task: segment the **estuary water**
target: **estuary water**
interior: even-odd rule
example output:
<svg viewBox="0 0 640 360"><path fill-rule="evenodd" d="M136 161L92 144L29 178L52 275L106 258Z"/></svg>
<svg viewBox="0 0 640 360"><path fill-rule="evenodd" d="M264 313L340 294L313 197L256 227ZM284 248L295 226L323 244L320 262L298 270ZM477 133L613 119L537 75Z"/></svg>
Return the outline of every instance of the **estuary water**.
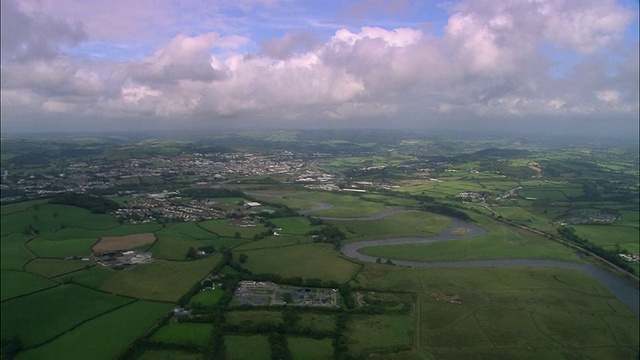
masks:
<svg viewBox="0 0 640 360"><path fill-rule="evenodd" d="M578 263L554 260L534 259L511 259L489 260L457 261L434 262L397 260L393 259L394 264L402 266L415 267L446 268L475 267L539 267L562 268L582 271L591 276L606 288L637 314L640 314L640 290L630 282L606 270L591 263ZM378 258L363 254L358 250L373 246L418 243L424 244L445 241L454 241L482 235L486 233L484 229L470 222L450 217L452 224L439 235L427 238L415 237L401 237L350 243L341 247L341 252L347 257L367 262L375 262ZM401 208L393 208L367 217L345 218L317 217L324 220L355 220L362 221L379 219L399 213L406 210ZM291 199L316 204L313 208L299 211L299 215L310 215L310 213L332 208L333 204L306 199ZM463 227L467 231L460 235L452 235L452 231ZM282 198L282 195L268 194L259 194L267 197Z"/></svg>
<svg viewBox="0 0 640 360"><path fill-rule="evenodd" d="M553 260L535 259L513 259L489 260L431 262L398 260L393 259L393 263L400 266L437 268L472 267L507 267L511 266L528 267L550 267L571 269L586 272L610 291L637 314L640 314L640 292L631 283L612 273L591 263L577 263ZM358 250L371 246L390 245L416 243L431 243L458 240L482 235L487 232L475 224L451 217L452 223L442 234L428 238L413 237L393 238L350 243L342 246L341 251L345 256L365 262L375 262L378 258L363 254ZM452 230L464 227L467 231L462 235L451 235Z"/></svg>

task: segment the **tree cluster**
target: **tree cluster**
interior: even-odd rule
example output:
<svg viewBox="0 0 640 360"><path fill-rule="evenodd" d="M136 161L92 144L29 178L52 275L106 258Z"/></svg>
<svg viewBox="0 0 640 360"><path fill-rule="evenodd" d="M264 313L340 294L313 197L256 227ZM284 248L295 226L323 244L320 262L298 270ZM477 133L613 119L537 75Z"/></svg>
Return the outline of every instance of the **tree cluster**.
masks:
<svg viewBox="0 0 640 360"><path fill-rule="evenodd" d="M462 220L471 221L471 217L465 212L444 204L425 204L420 208L424 211L436 213L438 214L450 216L458 218Z"/></svg>
<svg viewBox="0 0 640 360"><path fill-rule="evenodd" d="M317 243L329 243L334 245L334 247L339 248L342 240L346 239L346 235L337 227L333 225L327 225L320 229L313 230L308 233L308 235L313 237L313 241Z"/></svg>
<svg viewBox="0 0 640 360"><path fill-rule="evenodd" d="M68 193L62 193L55 196L48 202L54 204L60 204L78 206L89 210L94 213L106 213L115 211L119 208L119 204L114 201L100 197L86 194Z"/></svg>
<svg viewBox="0 0 640 360"><path fill-rule="evenodd" d="M561 236L569 241L578 245L582 248L596 255L601 257L623 269L635 275L635 269L619 256L620 252L619 246L611 250L607 250L593 243L588 240L577 235L574 227L561 227L556 230Z"/></svg>
<svg viewBox="0 0 640 360"><path fill-rule="evenodd" d="M204 198L218 198L239 197L243 197L245 196L243 192L239 190L232 190L220 188L190 188L180 191L185 196L191 197L199 199Z"/></svg>

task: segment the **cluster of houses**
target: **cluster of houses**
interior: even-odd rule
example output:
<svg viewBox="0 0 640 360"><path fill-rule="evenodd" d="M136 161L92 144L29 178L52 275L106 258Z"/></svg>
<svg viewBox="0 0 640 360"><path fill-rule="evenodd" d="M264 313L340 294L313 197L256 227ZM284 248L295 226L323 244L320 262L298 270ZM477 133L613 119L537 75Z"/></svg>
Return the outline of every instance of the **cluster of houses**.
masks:
<svg viewBox="0 0 640 360"><path fill-rule="evenodd" d="M460 192L457 197L461 199L466 202L471 201L477 201L484 202L485 198L482 194L475 192Z"/></svg>
<svg viewBox="0 0 640 360"><path fill-rule="evenodd" d="M337 289L300 287L294 288L282 286L271 282L259 282L248 280L239 282L234 293L233 300L240 305L251 305L255 306L276 305L312 306L329 307L337 307L339 293Z"/></svg>
<svg viewBox="0 0 640 360"><path fill-rule="evenodd" d="M152 260L152 254L148 252L139 252L130 250L128 251L111 251L93 255L93 260L97 263L102 266L118 269L133 265L146 263Z"/></svg>
<svg viewBox="0 0 640 360"><path fill-rule="evenodd" d="M172 157L164 156L153 156L146 158L131 157L124 161L118 160L96 163L91 163L81 160L74 161L69 159L69 164L62 172L48 173L21 171L3 171L1 185L3 190L18 190L24 193L28 199L65 192L85 192L94 189L110 189L122 185L139 184L141 179L162 179L170 182L187 176L196 178L199 183L206 184L226 178L256 175L283 175L298 177L304 172L304 163L297 154L284 150L279 150L269 154L238 153L184 154ZM2 201L14 201L23 198L16 196L2 197ZM328 179L330 175L319 175L320 180Z"/></svg>
<svg viewBox="0 0 640 360"><path fill-rule="evenodd" d="M567 222L563 222L562 225L567 225L567 223L574 224L599 223L604 224L608 224L620 220L620 218L618 215L608 214L591 214L589 215L579 216L575 216L568 219Z"/></svg>
<svg viewBox="0 0 640 360"><path fill-rule="evenodd" d="M640 254L622 254L622 253L618 255L624 260L631 263L640 264Z"/></svg>
<svg viewBox="0 0 640 360"><path fill-rule="evenodd" d="M140 197L121 206L115 213L119 217L126 220L142 221L146 220L153 221L159 218L181 221L196 221L222 218L226 216L225 212L217 208L214 203L207 201L192 201L181 203L175 202L175 197L173 202L166 198L161 198L157 196L151 196L157 194L152 194L147 197Z"/></svg>

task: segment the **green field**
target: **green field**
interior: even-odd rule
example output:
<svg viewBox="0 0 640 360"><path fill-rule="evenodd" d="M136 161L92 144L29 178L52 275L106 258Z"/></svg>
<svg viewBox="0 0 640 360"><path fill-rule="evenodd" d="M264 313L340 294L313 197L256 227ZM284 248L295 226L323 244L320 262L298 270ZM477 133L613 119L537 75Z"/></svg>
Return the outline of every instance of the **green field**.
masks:
<svg viewBox="0 0 640 360"><path fill-rule="evenodd" d="M245 244L240 245L236 248L233 249L239 252L239 251L254 250L258 249L275 248L285 247L311 243L312 241L311 236L301 235L285 235L283 236L271 236L255 241L249 242Z"/></svg>
<svg viewBox="0 0 640 360"><path fill-rule="evenodd" d="M217 304L217 303L224 294L224 290L217 288L215 289L206 289L199 292L194 296L190 299L189 305L193 305L194 303L198 303L204 306L213 306Z"/></svg>
<svg viewBox="0 0 640 360"><path fill-rule="evenodd" d="M91 247L98 242L97 238L74 239L58 240L53 241L42 238L37 238L27 242L27 247L35 254L40 257L53 258L64 258L78 256L88 256L92 254Z"/></svg>
<svg viewBox="0 0 640 360"><path fill-rule="evenodd" d="M451 220L447 217L431 213L416 211L405 211L400 213L372 221L345 220L341 221L333 220L329 222L341 228L350 240L361 241L361 240L378 239L392 237L429 237L440 234L445 229L451 225Z"/></svg>
<svg viewBox="0 0 640 360"><path fill-rule="evenodd" d="M156 260L150 263L122 270L109 278L103 283L100 289L106 291L148 300L153 300L174 302L187 292L194 284L204 278L218 263L221 258L220 254L199 260L189 261L178 261Z"/></svg>
<svg viewBox="0 0 640 360"><path fill-rule="evenodd" d="M488 358L564 358L568 356L567 349L572 349L572 356L583 358L592 356L595 344L598 358L632 358L636 356L639 343L638 317L590 276L578 271L564 269L515 267L505 268L449 268L443 269L405 268L371 264L366 266L357 278L359 285L369 289L408 290L416 291L419 295L417 311L420 326L416 334L421 347L432 356L447 358L467 358L481 355Z"/></svg>
<svg viewBox="0 0 640 360"><path fill-rule="evenodd" d="M78 270L93 266L93 263L88 261L74 260L46 259L34 259L25 266L25 270L37 274L50 278L77 271Z"/></svg>
<svg viewBox="0 0 640 360"><path fill-rule="evenodd" d="M577 235L608 250L621 249L640 253L640 224L637 144L595 143L587 147L527 139L454 140L417 132L309 132L299 131L203 134L178 140L116 137L75 140L57 139L30 141L3 138L2 160L10 173L3 178L3 202L16 194L29 194L50 179L52 190L62 184L55 174L67 179L117 170L123 160L162 175L125 176L129 169L113 177L118 187L96 191L88 181L86 195L106 194L121 204L161 191L188 194L186 190L220 172L226 179L203 193L224 196L230 188L247 192L230 198L175 197L164 203L167 207L193 200L213 200L233 218L254 217L256 227L232 226L228 218L185 223L166 219L150 207L157 221L132 221L74 206L50 204L47 199L2 205L0 223L0 321L3 340L16 336L23 345L16 359L205 359L221 349L227 359L269 359L284 338L293 359L331 359L335 357L374 360L483 359L636 359L640 353L640 317L587 273L561 268L513 266L457 267L414 267L398 265L399 260L439 262L499 259L550 259L584 264L590 257L524 228L555 234L562 221L598 214L620 215L612 224L572 224ZM300 280L340 289L339 308L239 306L227 296L239 280L274 281L283 289L301 289ZM152 252L153 260L117 270L99 266L87 258L100 237L152 233L157 241L135 249ZM366 247L361 250L382 262L363 262L347 258L337 249L346 243L405 237L429 239L441 235L450 241ZM468 226L451 227L450 217L418 210L425 205L448 205L469 215L487 234L466 238ZM366 180L366 193L306 190L295 178L330 173L338 186L346 188ZM243 204L255 200L274 210L279 203L298 210L312 210L308 216L271 217L281 213L257 213ZM334 225L346 235L340 244L322 243L308 233ZM290 174L242 174L281 160L293 169ZM219 252L188 260L188 251L213 246ZM486 200L460 198L460 192L479 192ZM216 288L196 291L211 274ZM177 305L191 311L191 316L172 316ZM211 162L211 170L186 164ZM93 207L86 196L80 205ZM242 150L254 154L243 158Z"/></svg>
<svg viewBox="0 0 640 360"><path fill-rule="evenodd" d="M259 202L275 203L281 204L293 209L300 210L304 210L312 208L315 206L312 202L297 200L289 198L286 196L280 197L282 198L263 196L259 196L260 192L251 192L252 196Z"/></svg>
<svg viewBox="0 0 640 360"><path fill-rule="evenodd" d="M64 226L69 226L73 224L82 224L88 229L94 229L103 230L118 226L118 221L116 217L108 215L94 214L88 210L73 206L65 205L44 204L39 206L30 208L21 212L4 215L1 218L1 225L3 233L11 232L16 233L21 233L31 225L34 229L38 229L42 233L54 232L61 229Z"/></svg>
<svg viewBox="0 0 640 360"><path fill-rule="evenodd" d="M571 227L575 228L577 235L590 241L606 249L611 249L618 245L623 249L626 249L630 252L635 254L640 253L640 244L638 239L640 239L640 232L638 228L622 226L618 226L614 224L608 225L571 225Z"/></svg>
<svg viewBox="0 0 640 360"><path fill-rule="evenodd" d="M99 266L95 266L84 270L78 271L71 274L63 275L53 279L60 282L66 281L75 283L92 288L98 289L108 279L113 276L117 274L117 271L106 268Z"/></svg>
<svg viewBox="0 0 640 360"><path fill-rule="evenodd" d="M403 349L410 349L413 344L414 336L414 319L408 315L357 315L349 317L347 333L349 352L354 356L366 357L367 352L383 352L386 350L394 350L393 352Z"/></svg>
<svg viewBox="0 0 640 360"><path fill-rule="evenodd" d="M258 224L257 226L253 227L246 227L234 226L230 225L228 220L224 219L218 220L211 220L205 221L199 224L203 228L209 231L217 234L222 237L228 237L232 238L236 236L236 233L239 233L241 238L246 239L252 239L254 235L259 234L267 230L262 224Z"/></svg>
<svg viewBox="0 0 640 360"><path fill-rule="evenodd" d="M151 340L165 343L178 344L190 344L204 346L209 342L213 328L212 324L192 323L188 323L170 322L156 331L151 338Z"/></svg>
<svg viewBox="0 0 640 360"><path fill-rule="evenodd" d="M193 222L175 222L168 224L163 228L155 233L159 240L154 245L149 251L153 252L154 257L172 260L184 260L188 250L192 246L197 249L199 247L212 245L217 249L223 246L230 248L249 241L249 238L235 238L235 231L232 233L228 224L222 224L222 222L213 222L209 223L209 227L222 229L226 237L222 237L214 232L208 230ZM245 232L247 236L251 235L254 232Z"/></svg>
<svg viewBox="0 0 640 360"><path fill-rule="evenodd" d="M243 250L248 256L248 260L242 265L254 273L272 273L277 274L283 277L301 277L304 279L317 278L326 281L346 282L355 273L359 266L341 257L339 253L335 251L331 245L327 244L303 244L303 245L280 248L271 248L259 250Z"/></svg>
<svg viewBox="0 0 640 360"><path fill-rule="evenodd" d="M198 241L184 236L171 234L155 234L158 236L158 240L147 250L152 253L154 258L169 260L185 260L190 247L197 249L198 247L203 245Z"/></svg>
<svg viewBox="0 0 640 360"><path fill-rule="evenodd" d="M491 259L551 259L569 261L577 261L572 250L544 237L517 229L502 226L490 230L486 235L465 239L423 244L408 244L375 246L364 248L360 252L369 255L384 258L419 261L457 261Z"/></svg>
<svg viewBox="0 0 640 360"><path fill-rule="evenodd" d="M22 212L31 208L35 205L39 206L43 204L47 203L47 200L31 200L33 201L28 201L11 204L2 205L0 208L0 215L4 216L13 213ZM3 229L3 235L5 232Z"/></svg>
<svg viewBox="0 0 640 360"><path fill-rule="evenodd" d="M269 324L275 326L282 324L282 313L278 311L254 310L249 311L233 311L226 313L226 323L238 326L243 326L251 328L259 324Z"/></svg>
<svg viewBox="0 0 640 360"><path fill-rule="evenodd" d="M34 274L26 272L10 270L0 270L1 278L0 286L1 291L0 295L1 301L14 297L30 293L57 285L58 284L44 277Z"/></svg>
<svg viewBox="0 0 640 360"><path fill-rule="evenodd" d="M18 359L61 359L59 360L89 358L98 360L102 359L107 360L116 358L120 354L136 339L146 331L166 313L171 308L171 304L143 301L137 301L105 314L83 324L46 344L19 354Z"/></svg>
<svg viewBox="0 0 640 360"><path fill-rule="evenodd" d="M412 293L387 293L370 291L368 292L359 292L355 295L359 297L359 306L373 306L378 308L382 308L389 313L405 313L409 311L413 308L415 300Z"/></svg>
<svg viewBox="0 0 640 360"><path fill-rule="evenodd" d="M444 181L438 182L426 182L422 184L416 184L412 183L401 187L398 191L406 192L412 194L424 194L436 197L455 196L462 192L483 192L500 193L497 191L489 191L474 180L446 179Z"/></svg>
<svg viewBox="0 0 640 360"><path fill-rule="evenodd" d="M316 331L325 332L329 332L334 331L335 327L335 316L328 314L323 314L308 312L303 312L296 314L301 318L297 324L297 328L303 331L307 328Z"/></svg>
<svg viewBox="0 0 640 360"><path fill-rule="evenodd" d="M221 208L223 210L231 210L243 206L238 204L240 203L244 204L247 200L242 198L236 197L229 197L227 198L217 198L209 199L218 203L214 206Z"/></svg>
<svg viewBox="0 0 640 360"><path fill-rule="evenodd" d="M64 285L44 291L35 293L27 296L2 302L2 336L17 336L21 338L25 346L33 346L42 343L55 337L87 320L124 305L133 301L132 299L111 295L74 285Z"/></svg>
<svg viewBox="0 0 640 360"><path fill-rule="evenodd" d="M319 339L319 340L301 337L287 337L288 346L293 359L318 360L326 360L333 359L333 347L330 339Z"/></svg>
<svg viewBox="0 0 640 360"><path fill-rule="evenodd" d="M213 233L204 229L197 224L193 222L171 222L167 223L165 227L155 233L160 237L169 234L175 235L179 235L189 237L198 240L216 239L217 235Z"/></svg>
<svg viewBox="0 0 640 360"><path fill-rule="evenodd" d="M312 212L311 215L315 216L336 217L342 218L345 217L365 217L374 215L388 208L379 203L361 200L356 196L349 194L340 194L329 192L319 192L298 191L284 194L293 199L298 199L311 200L325 203L329 203L334 206L330 209Z"/></svg>
<svg viewBox="0 0 640 360"><path fill-rule="evenodd" d="M86 238L98 238L108 236L122 236L154 232L160 230L162 226L156 223L138 224L128 224L126 223L112 228L101 230L81 228L82 227L68 227L51 233L39 234L43 237L53 240L60 240Z"/></svg>
<svg viewBox="0 0 640 360"><path fill-rule="evenodd" d="M27 235L11 233L12 234L4 235L0 238L0 265L2 269L7 269L22 270L24 266L32 257L24 245L29 238Z"/></svg>
<svg viewBox="0 0 640 360"><path fill-rule="evenodd" d="M539 199L548 199L552 201L566 201L567 199L563 191L559 190L555 190L542 188L543 189L525 189L520 191L520 195L524 197Z"/></svg>
<svg viewBox="0 0 640 360"><path fill-rule="evenodd" d="M509 220L519 223L525 224L526 226L533 227L539 230L554 232L558 224L557 220L554 219L563 211L560 209L556 209L552 208L543 210L539 210L533 207L515 206L496 206L491 208L500 215Z"/></svg>
<svg viewBox="0 0 640 360"><path fill-rule="evenodd" d="M244 360L267 360L271 358L270 354L271 354L270 348L267 337L263 335L244 336L238 335L228 335L224 337L227 357L231 359ZM247 344L251 344L251 346L247 346Z"/></svg>
<svg viewBox="0 0 640 360"><path fill-rule="evenodd" d="M636 211L620 210L620 220L614 223L617 226L622 226L633 227L637 228L640 227L640 211Z"/></svg>
<svg viewBox="0 0 640 360"><path fill-rule="evenodd" d="M280 218L272 219L270 221L278 228L277 232L283 235L304 235L311 231L317 227L311 225L306 217L288 217L284 218Z"/></svg>
<svg viewBox="0 0 640 360"><path fill-rule="evenodd" d="M190 353L178 351L164 350L146 350L141 356L136 359L141 360L202 360L206 359L202 354L196 353Z"/></svg>
<svg viewBox="0 0 640 360"><path fill-rule="evenodd" d="M420 206L420 201L414 199L397 197L375 194L366 194L361 196L362 199L369 200L376 202L380 202L386 205L391 206Z"/></svg>

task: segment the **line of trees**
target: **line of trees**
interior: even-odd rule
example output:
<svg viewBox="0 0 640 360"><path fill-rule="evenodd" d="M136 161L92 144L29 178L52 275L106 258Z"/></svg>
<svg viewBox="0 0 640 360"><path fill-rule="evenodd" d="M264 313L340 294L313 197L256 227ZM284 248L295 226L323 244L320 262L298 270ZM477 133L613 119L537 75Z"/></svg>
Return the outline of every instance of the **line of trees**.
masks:
<svg viewBox="0 0 640 360"><path fill-rule="evenodd" d="M244 197L245 195L242 191L238 190L232 190L221 188L189 188L187 189L181 190L181 194L189 197L198 198L217 198L240 197Z"/></svg>
<svg viewBox="0 0 640 360"><path fill-rule="evenodd" d="M607 260L632 274L635 274L635 269L619 256L622 250L617 247L611 250L607 250L597 245L585 238L583 238L577 235L574 227L561 227L556 230L563 238L578 245L586 250Z"/></svg>
<svg viewBox="0 0 640 360"><path fill-rule="evenodd" d="M421 210L454 217L467 221L472 221L471 217L465 212L447 205L435 203L436 204L426 204L421 206Z"/></svg>
<svg viewBox="0 0 640 360"><path fill-rule="evenodd" d="M346 235L337 227L333 225L327 225L320 229L310 231L307 235L312 236L314 242L327 243L333 244L335 249L340 249L341 241L345 239Z"/></svg>
<svg viewBox="0 0 640 360"><path fill-rule="evenodd" d="M80 194L68 192L69 193L62 193L55 195L51 200L50 198L49 203L56 204L72 205L87 209L94 213L102 213L113 212L119 208L119 204L112 200L106 199L102 197L85 194Z"/></svg>

